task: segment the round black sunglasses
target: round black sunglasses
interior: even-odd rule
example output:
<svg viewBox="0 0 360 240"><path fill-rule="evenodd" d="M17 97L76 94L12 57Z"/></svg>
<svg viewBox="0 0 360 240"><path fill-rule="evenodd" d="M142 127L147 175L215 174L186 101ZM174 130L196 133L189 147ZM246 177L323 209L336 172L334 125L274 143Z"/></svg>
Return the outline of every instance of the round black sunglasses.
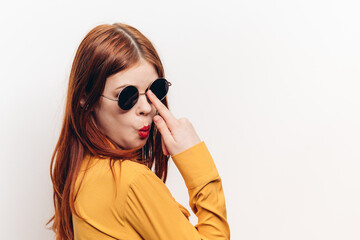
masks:
<svg viewBox="0 0 360 240"><path fill-rule="evenodd" d="M103 97L110 100L117 101L118 105L121 109L126 111L131 109L137 102L139 97L139 95L145 95L149 88L154 93L160 101L164 99L168 92L169 88L172 84L169 82L164 78L158 78L150 84L148 88L146 89L144 93L139 93L138 89L135 86L131 85L125 87L119 94L117 99L110 98L103 95L100 95Z"/></svg>

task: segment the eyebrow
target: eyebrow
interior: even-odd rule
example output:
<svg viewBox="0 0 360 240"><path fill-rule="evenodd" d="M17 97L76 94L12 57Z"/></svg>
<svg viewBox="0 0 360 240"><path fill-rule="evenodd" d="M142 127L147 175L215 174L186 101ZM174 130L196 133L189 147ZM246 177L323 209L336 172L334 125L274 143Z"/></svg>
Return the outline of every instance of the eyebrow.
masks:
<svg viewBox="0 0 360 240"><path fill-rule="evenodd" d="M122 85L116 88L115 90L117 90L123 88L127 86L130 86L132 84L125 84L123 85ZM157 78L150 83L151 84L157 79L159 78ZM149 84L148 88L150 86Z"/></svg>
<svg viewBox="0 0 360 240"><path fill-rule="evenodd" d="M123 88L130 85L131 84L124 84L126 85L122 85L116 88L115 90L117 90L121 88Z"/></svg>

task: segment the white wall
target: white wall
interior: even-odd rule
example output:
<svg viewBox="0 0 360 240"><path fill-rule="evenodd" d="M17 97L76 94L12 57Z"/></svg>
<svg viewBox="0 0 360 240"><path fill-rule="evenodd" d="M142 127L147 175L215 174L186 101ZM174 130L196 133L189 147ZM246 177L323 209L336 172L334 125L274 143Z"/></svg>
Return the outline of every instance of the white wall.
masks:
<svg viewBox="0 0 360 240"><path fill-rule="evenodd" d="M138 28L154 43L164 63L167 78L173 83L169 97L170 108L176 117L188 117L208 147L215 161L223 181L232 239L262 240L343 239L359 239L360 211L359 175L360 165L360 98L359 94L360 60L359 1L337 0L268 1L264 0L242 1L182 1L13 1L1 2L0 7L1 120L0 159L0 239L52 239L54 234L43 226L53 213L52 190L49 172L50 158L60 130L67 83L71 64L76 50L81 40L90 29L101 23L123 22ZM189 210L187 191L180 175L174 164L170 162L168 185L175 198ZM196 224L197 218L192 214L191 223Z"/></svg>

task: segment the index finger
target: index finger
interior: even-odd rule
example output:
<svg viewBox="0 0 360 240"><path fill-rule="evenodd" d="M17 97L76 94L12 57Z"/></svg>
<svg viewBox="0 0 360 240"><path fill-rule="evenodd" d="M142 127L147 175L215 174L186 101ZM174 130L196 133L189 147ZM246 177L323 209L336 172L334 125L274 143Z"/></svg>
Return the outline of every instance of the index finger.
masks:
<svg viewBox="0 0 360 240"><path fill-rule="evenodd" d="M170 128L171 129L175 124L177 120L174 116L169 110L156 96L150 89L147 91L147 95L152 103L158 111L161 116L165 121Z"/></svg>

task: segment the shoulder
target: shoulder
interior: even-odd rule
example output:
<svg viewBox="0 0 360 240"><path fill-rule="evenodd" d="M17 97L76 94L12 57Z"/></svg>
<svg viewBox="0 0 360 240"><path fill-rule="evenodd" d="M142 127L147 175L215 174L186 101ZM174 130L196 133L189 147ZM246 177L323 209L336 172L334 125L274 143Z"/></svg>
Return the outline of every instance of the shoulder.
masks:
<svg viewBox="0 0 360 240"><path fill-rule="evenodd" d="M83 181L81 184L80 188L91 190L111 192L115 190L119 191L126 195L129 187L134 181L146 173L151 173L155 175L147 166L137 162L130 160L118 160L114 161L111 168L111 162L109 158L102 158L91 155L86 155L83 160L77 180L77 186L85 173Z"/></svg>
<svg viewBox="0 0 360 240"><path fill-rule="evenodd" d="M121 178L125 180L128 186L129 185L130 185L137 181L145 175L152 175L156 176L154 172L145 165L144 165L140 163L129 160L125 160L121 162L116 163L119 164Z"/></svg>
<svg viewBox="0 0 360 240"><path fill-rule="evenodd" d="M128 183L131 183L137 176L141 175L145 172L152 172L147 166L138 162L131 160L117 160L113 161L113 169L115 174L118 178L120 177L126 179ZM102 173L105 175L111 174L111 168L110 166L111 162L109 158L101 158L94 156L90 156L85 157L84 159L86 163L86 157L90 162L90 167L93 171Z"/></svg>
<svg viewBox="0 0 360 240"><path fill-rule="evenodd" d="M111 170L110 159L106 158L102 159L94 156L86 156L83 160L79 174L77 177L75 187L76 191L79 190L77 197L77 204L89 210L90 206L97 206L98 209L106 209L110 206L116 209L123 205L128 195L131 185L139 180L145 175L152 175L156 176L146 165L129 160L115 161Z"/></svg>

